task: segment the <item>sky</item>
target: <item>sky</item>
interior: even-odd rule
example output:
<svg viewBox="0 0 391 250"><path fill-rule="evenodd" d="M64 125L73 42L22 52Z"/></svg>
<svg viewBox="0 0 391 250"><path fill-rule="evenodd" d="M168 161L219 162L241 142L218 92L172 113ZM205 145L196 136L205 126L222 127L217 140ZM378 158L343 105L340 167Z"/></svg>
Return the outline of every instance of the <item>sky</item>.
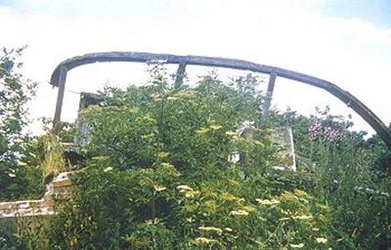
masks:
<svg viewBox="0 0 391 250"><path fill-rule="evenodd" d="M24 64L23 75L39 83L37 96L30 106L30 113L34 121L31 126L33 131L39 131L38 117L53 117L57 91L47 84L54 69L64 59L88 53L114 51L132 51L225 57L247 60L262 64L280 67L319 77L332 82L353 94L372 110L388 125L391 121L391 110L389 106L389 86L391 79L391 1L385 0L174 0L0 0L0 47L13 48L28 45L22 58ZM63 120L71 121L75 119L78 105L78 93L82 91L93 92L108 83L123 87L131 83L146 82L145 66L131 63L105 63L79 67L69 72L62 116ZM352 114L358 129L373 131L355 113L327 92L299 83L278 78L272 104L283 110L288 106L304 114L314 113L314 107L330 104L334 114ZM205 69L193 69L197 74ZM217 73L226 74L222 69Z"/></svg>

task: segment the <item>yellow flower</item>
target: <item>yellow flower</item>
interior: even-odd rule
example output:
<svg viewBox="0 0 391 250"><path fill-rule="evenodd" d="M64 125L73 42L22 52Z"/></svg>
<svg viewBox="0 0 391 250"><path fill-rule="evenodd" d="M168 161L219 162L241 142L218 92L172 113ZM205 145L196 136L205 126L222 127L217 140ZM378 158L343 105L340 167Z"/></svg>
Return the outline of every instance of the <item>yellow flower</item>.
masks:
<svg viewBox="0 0 391 250"><path fill-rule="evenodd" d="M226 192L221 195L221 199L225 201L233 201L237 199L238 198L233 195L229 193Z"/></svg>
<svg viewBox="0 0 391 250"><path fill-rule="evenodd" d="M248 212L252 212L256 209L254 207L250 206L243 206L242 205L241 210Z"/></svg>
<svg viewBox="0 0 391 250"><path fill-rule="evenodd" d="M228 179L228 181L229 185L234 186L240 186L239 182L236 181L232 179Z"/></svg>
<svg viewBox="0 0 391 250"><path fill-rule="evenodd" d="M223 127L220 125L210 125L210 128L214 130L218 130L219 129Z"/></svg>
<svg viewBox="0 0 391 250"><path fill-rule="evenodd" d="M160 158L166 158L169 154L170 153L166 152L160 151L162 152L158 152L157 156Z"/></svg>
<svg viewBox="0 0 391 250"><path fill-rule="evenodd" d="M211 130L208 128L202 127L197 130L195 132L201 135L206 133Z"/></svg>
<svg viewBox="0 0 391 250"><path fill-rule="evenodd" d="M205 209L208 211L206 212L215 213L217 210L217 205L215 201L213 200L207 200L209 201L205 201L204 203Z"/></svg>
<svg viewBox="0 0 391 250"><path fill-rule="evenodd" d="M237 133L232 131L226 131L225 134L230 136L237 135Z"/></svg>

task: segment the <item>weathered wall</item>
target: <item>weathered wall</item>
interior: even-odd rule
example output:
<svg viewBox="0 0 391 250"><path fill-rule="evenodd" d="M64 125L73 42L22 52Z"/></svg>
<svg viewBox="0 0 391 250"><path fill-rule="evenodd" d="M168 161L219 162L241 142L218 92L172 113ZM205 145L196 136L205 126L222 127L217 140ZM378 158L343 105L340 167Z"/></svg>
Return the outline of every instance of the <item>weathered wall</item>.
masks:
<svg viewBox="0 0 391 250"><path fill-rule="evenodd" d="M31 233L44 237L43 230L48 224L51 215L55 214L54 200L66 200L70 199L71 193L71 181L69 176L72 172L62 172L54 178L54 180L46 186L46 191L43 197L38 200L30 200L7 202L0 202L0 237L7 237L15 234L20 235L26 233Z"/></svg>

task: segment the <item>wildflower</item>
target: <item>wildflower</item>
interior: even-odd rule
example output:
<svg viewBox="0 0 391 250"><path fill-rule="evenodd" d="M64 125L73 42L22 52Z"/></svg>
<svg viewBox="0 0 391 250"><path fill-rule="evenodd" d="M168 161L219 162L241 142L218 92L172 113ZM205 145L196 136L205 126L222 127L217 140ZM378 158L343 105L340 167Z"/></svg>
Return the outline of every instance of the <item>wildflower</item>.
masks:
<svg viewBox="0 0 391 250"><path fill-rule="evenodd" d="M219 129L223 127L220 125L210 125L210 128L214 130L218 130Z"/></svg>
<svg viewBox="0 0 391 250"><path fill-rule="evenodd" d="M160 192L166 190L166 187L157 185L155 185L154 188L156 192Z"/></svg>
<svg viewBox="0 0 391 250"><path fill-rule="evenodd" d="M170 154L167 152L158 152L157 156L160 158L165 158Z"/></svg>
<svg viewBox="0 0 391 250"><path fill-rule="evenodd" d="M229 136L237 135L237 133L232 131L226 131L225 134Z"/></svg>
<svg viewBox="0 0 391 250"><path fill-rule="evenodd" d="M193 191L193 189L187 185L180 185L176 187L179 191L180 189L180 192L191 191Z"/></svg>
<svg viewBox="0 0 391 250"><path fill-rule="evenodd" d="M212 213L216 213L217 210L217 206L216 201L213 200L209 200L204 203L205 208L207 211L208 212Z"/></svg>
<svg viewBox="0 0 391 250"><path fill-rule="evenodd" d="M108 167L103 170L104 172L108 172L112 170L114 168L112 167Z"/></svg>
<svg viewBox="0 0 391 250"><path fill-rule="evenodd" d="M248 212L251 212L255 210L255 208L251 206L243 206L242 205L241 210Z"/></svg>
<svg viewBox="0 0 391 250"><path fill-rule="evenodd" d="M221 195L221 199L225 201L233 201L237 199L238 198L233 195L229 193L226 192Z"/></svg>
<svg viewBox="0 0 391 250"><path fill-rule="evenodd" d="M300 215L298 216L293 216L293 219L306 220L308 220L314 218L310 215Z"/></svg>
<svg viewBox="0 0 391 250"><path fill-rule="evenodd" d="M278 200L274 199L268 200L270 199L265 199L263 200L258 198L256 199L255 199L259 204L264 205L273 205L278 204L281 202Z"/></svg>
<svg viewBox="0 0 391 250"><path fill-rule="evenodd" d="M206 133L210 131L210 129L208 128L202 127L197 130L195 130L196 133L201 135Z"/></svg>
<svg viewBox="0 0 391 250"><path fill-rule="evenodd" d="M9 173L8 176L12 178L16 177L16 175L12 173Z"/></svg>
<svg viewBox="0 0 391 250"><path fill-rule="evenodd" d="M192 198L196 195L200 194L200 192L198 191L188 191L187 193L186 191L185 197L188 198Z"/></svg>
<svg viewBox="0 0 391 250"><path fill-rule="evenodd" d="M298 244L291 244L289 245L293 248L303 248L304 247L304 243L300 243Z"/></svg>
<svg viewBox="0 0 391 250"><path fill-rule="evenodd" d="M325 238L319 237L320 238L316 238L317 243L322 244L328 243L326 242L329 241Z"/></svg>
<svg viewBox="0 0 391 250"><path fill-rule="evenodd" d="M240 155L238 151L233 151L233 152L229 154L228 159L229 162L234 164L238 162L239 162L240 158Z"/></svg>
<svg viewBox="0 0 391 250"><path fill-rule="evenodd" d="M232 179L228 179L228 181L229 185L234 186L240 186L239 182L236 181Z"/></svg>
<svg viewBox="0 0 391 250"><path fill-rule="evenodd" d="M224 230L228 232L233 232L233 229L232 229L228 227L224 228Z"/></svg>
<svg viewBox="0 0 391 250"><path fill-rule="evenodd" d="M247 216L249 213L249 212L242 210L234 210L230 212L230 215Z"/></svg>
<svg viewBox="0 0 391 250"><path fill-rule="evenodd" d="M217 241L213 239L209 239L204 237L199 237L194 240L196 242L194 243L201 244L209 244L214 243Z"/></svg>
<svg viewBox="0 0 391 250"><path fill-rule="evenodd" d="M149 133L149 134L142 135L141 138L144 139L148 139L153 137L155 135L153 133Z"/></svg>
<svg viewBox="0 0 391 250"><path fill-rule="evenodd" d="M202 226L197 228L202 231L210 231L215 232L219 235L221 235L223 230L219 228L215 227L206 227Z"/></svg>

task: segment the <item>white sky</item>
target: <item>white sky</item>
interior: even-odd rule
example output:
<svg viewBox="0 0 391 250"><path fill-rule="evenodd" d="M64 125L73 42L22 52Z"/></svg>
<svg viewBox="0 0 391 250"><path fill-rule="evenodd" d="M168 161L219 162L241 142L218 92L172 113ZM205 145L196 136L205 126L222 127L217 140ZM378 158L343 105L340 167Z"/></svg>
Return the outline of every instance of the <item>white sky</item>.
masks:
<svg viewBox="0 0 391 250"><path fill-rule="evenodd" d="M27 44L27 48L22 59L25 63L23 73L29 78L40 83L36 100L31 105L31 114L33 118L44 116L53 117L57 91L48 84L51 73L60 62L71 57L93 52L120 51L137 51L188 55L186 54L236 58L289 69L319 77L331 81L354 95L370 108L387 124L391 122L391 111L389 107L389 85L391 81L391 1L387 0L252 0L112 0L0 0L0 47L17 47ZM125 86L130 82L143 82L144 66L133 64L106 63L79 67L69 72L67 86L70 91L92 91L110 82ZM313 112L316 105L321 106L331 104L333 113L355 114L327 92L290 81L277 80L273 104L284 110L288 106L305 114ZM74 119L78 105L78 96L67 91L62 116L65 121ZM368 129L364 122L354 116L359 129ZM35 124L33 130L38 131Z"/></svg>

